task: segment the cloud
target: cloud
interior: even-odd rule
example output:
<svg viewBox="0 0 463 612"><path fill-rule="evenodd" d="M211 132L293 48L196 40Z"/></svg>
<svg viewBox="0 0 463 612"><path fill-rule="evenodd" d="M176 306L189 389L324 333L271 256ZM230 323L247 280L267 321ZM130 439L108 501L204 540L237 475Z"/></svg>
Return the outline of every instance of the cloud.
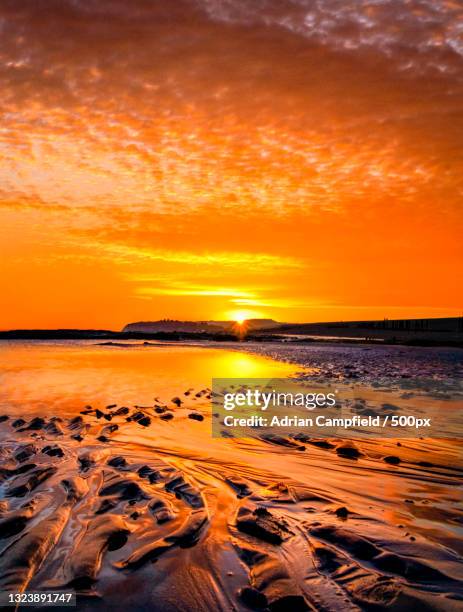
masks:
<svg viewBox="0 0 463 612"><path fill-rule="evenodd" d="M247 268L251 266L256 270L264 270L278 268L303 268L303 263L295 258L262 253L242 252L199 252L171 251L160 249L138 248L130 245L93 242L87 242L85 246L87 250L95 251L101 256L110 257L112 261L116 260L120 263L133 263L139 261L153 261L191 266L202 266L213 267L218 266L226 268Z"/></svg>

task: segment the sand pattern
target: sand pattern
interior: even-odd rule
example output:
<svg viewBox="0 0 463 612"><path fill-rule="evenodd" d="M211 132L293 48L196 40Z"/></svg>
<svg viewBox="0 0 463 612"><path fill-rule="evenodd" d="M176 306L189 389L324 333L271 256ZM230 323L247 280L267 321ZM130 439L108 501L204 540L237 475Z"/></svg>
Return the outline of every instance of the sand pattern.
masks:
<svg viewBox="0 0 463 612"><path fill-rule="evenodd" d="M188 390L164 402L156 398L152 406L125 407L113 404L104 409L84 408L73 418L44 415L28 419L1 417L0 589L7 590L75 588L81 609L244 610L404 610L418 605L424 610L454 610L463 608L463 552L461 490L461 442L448 440L354 441L279 437L249 440L210 438L210 389Z"/></svg>

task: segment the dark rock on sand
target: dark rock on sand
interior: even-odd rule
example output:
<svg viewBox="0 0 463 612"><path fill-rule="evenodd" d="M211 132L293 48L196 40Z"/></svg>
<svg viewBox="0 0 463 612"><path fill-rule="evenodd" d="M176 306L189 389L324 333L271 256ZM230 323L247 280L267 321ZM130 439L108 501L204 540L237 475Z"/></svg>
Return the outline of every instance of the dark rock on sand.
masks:
<svg viewBox="0 0 463 612"><path fill-rule="evenodd" d="M27 445L20 446L14 454L14 458L17 462L21 463L25 461L35 454L37 453L37 447L32 444L25 444Z"/></svg>
<svg viewBox="0 0 463 612"><path fill-rule="evenodd" d="M140 411L138 411L132 415L131 419L135 421L141 425L145 426L145 427L150 425L151 421L150 417L149 417L144 413Z"/></svg>
<svg viewBox="0 0 463 612"><path fill-rule="evenodd" d="M25 425L26 421L24 419L20 418L19 418L12 423L12 427L16 428L21 427L24 425Z"/></svg>
<svg viewBox="0 0 463 612"><path fill-rule="evenodd" d="M1 415L0 418L0 423L2 423L8 420L9 420L10 417L7 415Z"/></svg>
<svg viewBox="0 0 463 612"><path fill-rule="evenodd" d="M64 433L57 420L55 419L51 419L50 422L45 425L44 430L48 433L53 435L60 436L64 435Z"/></svg>
<svg viewBox="0 0 463 612"><path fill-rule="evenodd" d="M392 456L385 456L383 460L387 463L393 465L397 465L402 462L398 456L390 455Z"/></svg>
<svg viewBox="0 0 463 612"><path fill-rule="evenodd" d="M42 449L42 453L49 455L47 456L58 457L63 457L64 453L62 449L57 445L47 445Z"/></svg>
<svg viewBox="0 0 463 612"><path fill-rule="evenodd" d="M349 514L349 510L344 506L343 506L341 507L340 507L335 510L335 514L340 518L347 518Z"/></svg>
<svg viewBox="0 0 463 612"><path fill-rule="evenodd" d="M171 420L175 417L174 416L171 412L166 412L166 413L161 415L160 418L161 419L165 421Z"/></svg>
<svg viewBox="0 0 463 612"><path fill-rule="evenodd" d="M121 456L117 456L108 460L107 463L109 466L119 468L125 467L127 466L127 462L125 458Z"/></svg>
<svg viewBox="0 0 463 612"><path fill-rule="evenodd" d="M127 543L130 532L125 529L120 529L112 532L108 538L107 543L107 550L112 551L117 550L121 548Z"/></svg>
<svg viewBox="0 0 463 612"><path fill-rule="evenodd" d="M239 531L273 544L280 544L292 534L285 524L272 515L266 508L257 508L253 510L248 507L244 506L239 509L237 516L236 524Z"/></svg>
<svg viewBox="0 0 463 612"><path fill-rule="evenodd" d="M346 458L352 459L356 459L361 456L362 456L362 453L354 446L347 445L343 445L336 448L336 453L340 456Z"/></svg>
<svg viewBox="0 0 463 612"><path fill-rule="evenodd" d="M81 429L84 424L83 418L80 416L76 416L69 421L68 425L68 429L73 430Z"/></svg>
<svg viewBox="0 0 463 612"><path fill-rule="evenodd" d="M175 397L170 401L178 407L180 407L183 402L182 401L179 397Z"/></svg>
<svg viewBox="0 0 463 612"><path fill-rule="evenodd" d="M249 487L247 482L237 476L233 475L225 478L225 482L237 492L237 497L242 498L248 496L252 493L251 489Z"/></svg>
<svg viewBox="0 0 463 612"><path fill-rule="evenodd" d="M129 408L127 407L122 407L113 412L113 416L118 416L127 415L129 412Z"/></svg>
<svg viewBox="0 0 463 612"><path fill-rule="evenodd" d="M201 493L190 484L184 480L183 476L180 474L175 476L165 484L166 491L173 492L177 498L182 499L193 508L200 508L205 505Z"/></svg>
<svg viewBox="0 0 463 612"><path fill-rule="evenodd" d="M40 430L44 427L45 423L44 419L40 417L34 417L27 426L19 430L20 431L24 431L31 430L36 431Z"/></svg>
<svg viewBox="0 0 463 612"><path fill-rule="evenodd" d="M160 476L159 472L150 467L146 465L139 468L139 469L137 473L141 478L145 478L148 479L151 484L155 483L159 480Z"/></svg>
<svg viewBox="0 0 463 612"><path fill-rule="evenodd" d="M139 500L147 498L145 494L136 482L126 479L118 479L102 488L99 493L100 496L115 496L120 499L129 500Z"/></svg>
<svg viewBox="0 0 463 612"><path fill-rule="evenodd" d="M204 420L204 416L198 413L193 412L193 413L188 414L188 418L198 421L202 421Z"/></svg>
<svg viewBox="0 0 463 612"><path fill-rule="evenodd" d="M264 609L268 607L268 602L266 596L262 593L256 589L251 587L245 587L240 590L239 595L240 598L244 604L252 609Z"/></svg>
<svg viewBox="0 0 463 612"><path fill-rule="evenodd" d="M116 424L112 424L104 427L103 428L101 431L100 435L105 435L113 433L119 429L119 426Z"/></svg>
<svg viewBox="0 0 463 612"><path fill-rule="evenodd" d="M330 450L328 449L332 449L336 446L335 445L326 440L307 440L307 444L308 443L319 448Z"/></svg>

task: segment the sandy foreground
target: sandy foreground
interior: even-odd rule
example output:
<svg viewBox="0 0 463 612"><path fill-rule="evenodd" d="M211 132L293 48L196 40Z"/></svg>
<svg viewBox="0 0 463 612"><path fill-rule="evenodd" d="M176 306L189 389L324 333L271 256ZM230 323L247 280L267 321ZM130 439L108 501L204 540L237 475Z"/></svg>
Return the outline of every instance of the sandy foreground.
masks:
<svg viewBox="0 0 463 612"><path fill-rule="evenodd" d="M2 499L0 503L0 589L4 591L74 589L78 594L78 609L189 610L407 610L419 606L423 610L463 610L462 442L457 440L423 439L345 441L337 439L223 439L211 437L210 388L172 389L171 397L159 397L141 407L114 404L100 408L80 406L75 415L42 413L23 417L6 413L0 420L0 472Z"/></svg>

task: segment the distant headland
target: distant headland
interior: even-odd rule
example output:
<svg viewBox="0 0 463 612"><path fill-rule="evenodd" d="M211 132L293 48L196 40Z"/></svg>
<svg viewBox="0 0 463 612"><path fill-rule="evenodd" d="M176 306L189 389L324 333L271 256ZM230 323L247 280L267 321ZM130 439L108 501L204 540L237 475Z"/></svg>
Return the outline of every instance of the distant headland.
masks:
<svg viewBox="0 0 463 612"><path fill-rule="evenodd" d="M311 323L284 323L269 319L251 319L245 322L246 332L243 340L263 342L268 341L301 342L326 341L333 342L363 342L431 346L452 346L463 347L463 316L443 318L401 319L388 319L364 321L342 321ZM155 321L134 322L125 325L121 331L98 329L20 329L0 331L0 340L19 339L51 340L56 339L87 339L111 341L122 340L150 340L171 341L204 340L224 342L237 340L236 321L181 321L169 319Z"/></svg>

